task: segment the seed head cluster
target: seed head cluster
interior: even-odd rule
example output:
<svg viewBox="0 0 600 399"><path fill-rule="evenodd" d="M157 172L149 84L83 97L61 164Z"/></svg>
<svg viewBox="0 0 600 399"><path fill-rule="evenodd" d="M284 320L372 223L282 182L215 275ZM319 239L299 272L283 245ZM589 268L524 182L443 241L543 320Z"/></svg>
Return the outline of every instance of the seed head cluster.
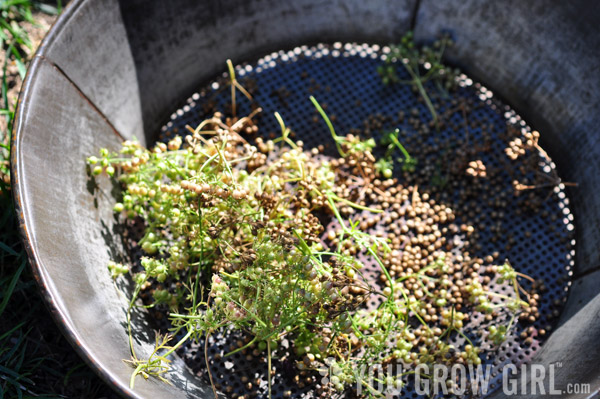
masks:
<svg viewBox="0 0 600 399"><path fill-rule="evenodd" d="M406 368L433 362L481 364L481 348L497 346L505 340L516 317L535 320L537 294L528 293L519 285L520 277L508 263L490 256L484 259L470 257L468 247L473 226L455 224L455 212L447 206L441 205L415 185L403 185L378 170L373 141L362 141L358 135L337 136L341 157L324 156L318 148L305 149L303 143L282 135L282 140L249 139L256 130L252 117L225 119L218 112L183 139L178 136L147 151L135 141L126 141L119 155L104 150L88 160L94 174L117 171L126 191L114 210L133 220L143 220L147 229L137 245L147 254L140 259L141 271L133 275L140 295L148 304L168 306L170 322L176 331L188 332L190 339L227 329L240 330L249 338L230 350L252 356L265 356L266 348L278 348L283 341L289 342L298 372L297 384L302 387L313 381L315 372L330 358L343 373L317 390L322 397L348 389L356 383L354 371L360 364L379 361L402 363ZM490 329L473 332L465 328L476 313L489 323ZM513 291L509 295L492 292L490 282L503 283ZM128 267L113 262L108 266L113 276L128 272ZM480 175L486 171L477 160L467 166ZM404 384L402 376L387 376L399 384Z"/></svg>
<svg viewBox="0 0 600 399"><path fill-rule="evenodd" d="M407 377L419 364L480 364L516 333L527 344L547 332L532 325L540 318L539 306L543 283L519 272L497 250L480 258L482 231L491 231L491 242L502 244L503 253L516 244L513 237L505 238L504 211L511 200L520 199L518 213L539 212L544 200L538 189L562 183L553 170L539 172L539 167L548 157L538 144L539 134L508 126L504 136L506 165L487 164L483 156L494 143L495 127L485 121L469 122L469 114L481 104L462 98L451 99L444 109L430 100L424 83L431 80L448 90L456 88L458 72L440 64L442 50L453 43L445 36L428 49L416 50L409 34L398 47L392 47L384 64L378 70L384 84L402 84L395 65L400 62L413 79L408 82L431 113L431 121L422 122L418 109L400 110L396 116L371 115L360 128L338 136L323 107L311 96L315 109L314 124L325 119L338 155L332 155L324 145L306 149L276 112L281 131L280 136L262 134L257 119L262 111L257 105L247 117L237 117L234 95L228 116L207 105L210 116L183 136L177 135L146 150L135 141L125 141L119 154L101 148L99 155L88 158L91 175L117 176L125 190L113 211L126 217L130 225L144 227L134 249L143 254L131 266L110 261L108 268L113 278L129 273L136 284L131 304L139 297L158 319L169 323L172 334L157 340L157 350L147 359L140 359L131 351L135 374L160 376L169 369L165 355L189 345L204 345L205 371L213 387L233 398L260 398L263 381L242 376L243 392L222 377L215 383L209 366L224 357L240 353L247 362L259 360L266 364L270 398L274 358L293 375L289 378L299 388L313 387L317 397L328 398L344 393L356 396L356 384L368 384L355 374L360 365L401 364L406 373L382 375L387 385L400 388L407 383ZM225 352L208 359L209 337L225 337ZM418 135L398 129L386 134L380 144L370 136L390 125L411 127ZM464 140L444 139L437 133L445 127L465 134ZM373 387L363 386L361 399L378 397ZM324 382L318 375L324 369L336 369L336 374ZM457 383L449 377L445 383L451 394ZM469 128L482 131L477 141L469 135ZM493 210L489 215L482 215L482 200ZM289 94L283 89L276 93L283 103ZM510 173L513 187L505 187L505 174ZM242 88L232 75L232 91ZM282 397L292 397L292 390L285 390Z"/></svg>

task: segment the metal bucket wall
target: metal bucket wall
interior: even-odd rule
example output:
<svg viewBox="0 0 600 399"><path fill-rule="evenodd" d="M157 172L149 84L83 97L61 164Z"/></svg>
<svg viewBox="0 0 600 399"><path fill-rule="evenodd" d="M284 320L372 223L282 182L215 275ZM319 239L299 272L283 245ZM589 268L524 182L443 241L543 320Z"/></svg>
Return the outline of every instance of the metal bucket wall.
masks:
<svg viewBox="0 0 600 399"><path fill-rule="evenodd" d="M534 3L513 0L503 2L411 0L389 1L245 0L210 1L82 0L72 2L45 40L30 69L20 101L13 150L14 192L28 249L38 280L59 323L84 357L123 394L133 397L213 397L210 388L187 372L182 362L177 362L172 387L154 380L137 381L135 391L128 389L131 368L120 360L130 357L123 321L127 299L118 295L104 265L122 251L110 201L94 201L94 187L89 187L83 159L102 146L117 148L122 138L136 137L150 144L165 121L199 86L222 71L226 58L239 62L298 45L332 41L381 43L395 42L406 30L414 29L417 40L427 41L441 31L449 31L456 41L447 58L508 102L535 128L542 132L542 144L555 161L563 179L579 183L569 193L576 218L577 259L572 291L560 324L537 356L536 363L562 362L563 368L556 368L555 386L564 387L568 382L590 383L593 390L600 388L600 373L596 365L600 357L600 301L596 287L600 281L600 254L597 243L600 232L600 133L600 55L600 5L587 1ZM154 339L149 327L137 339L141 351L148 351ZM110 185L99 188L109 192Z"/></svg>

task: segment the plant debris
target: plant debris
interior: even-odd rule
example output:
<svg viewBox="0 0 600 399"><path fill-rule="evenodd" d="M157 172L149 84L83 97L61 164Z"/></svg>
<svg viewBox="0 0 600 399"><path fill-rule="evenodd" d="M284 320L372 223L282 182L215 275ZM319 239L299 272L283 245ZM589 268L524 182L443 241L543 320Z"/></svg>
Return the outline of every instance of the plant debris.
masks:
<svg viewBox="0 0 600 399"><path fill-rule="evenodd" d="M118 176L126 191L113 210L133 221L143 221L145 232L137 244L146 255L140 259L141 269L113 262L108 265L113 278L131 272L135 285L129 310L141 296L147 307L164 307L172 328L169 335L157 337L155 352L148 358L138 358L132 346L132 387L137 375L161 377L168 369L168 355L192 341L203 342L207 374L214 389L232 393L232 387L214 383L210 370L207 337L219 333L241 333L246 338L231 346L228 356L239 352L266 360L268 393L271 398L273 356L292 360L298 386L313 385L318 396L327 398L361 389L360 397L377 398L384 394L356 376L355 370L373 363L402 364L405 372L382 375L386 385L400 390L419 364L481 364L483 352L493 351L514 333L517 322L534 323L539 317L538 306L543 283L519 272L496 252L482 258L471 256L477 244L477 228L455 223L457 210L435 200L429 192L419 190L417 179L433 182L441 189L459 179L469 179L471 189L457 193L466 202L480 187L481 179L492 179L496 172L477 157L478 147L464 145L456 151L441 151L438 144L426 150L440 152L440 160L451 166L442 177L437 169L406 150L417 147L397 129L385 135L382 143L354 132L340 136L324 107L311 95L310 100L327 127L338 155L326 154L322 148L306 148L276 112L280 135L268 140L258 136L260 107L243 117L236 117L236 90L251 100L251 93L242 88L230 63L231 116L215 112L184 137L176 136L147 150L135 141L126 141L118 154L101 148L99 155L88 158L91 175ZM451 43L446 37L431 50L415 51L409 36L379 70L384 84L405 83L413 85L432 113L431 127L447 123L454 112L462 113L466 127L470 103L454 101L455 109L438 114L423 84L426 80L443 78L443 90L452 90L455 76L440 65L443 48ZM507 160L534 164L545 156L537 144L537 131L520 140L518 130L506 151ZM400 58L414 80L402 82L391 67ZM336 374L325 383L315 384L315 375L324 368L336 368ZM523 204L536 212L542 202L539 195L529 195ZM537 183L520 185L515 179L515 195L535 187ZM558 177L548 176L543 184L560 184ZM393 173L395 162L401 163L401 179ZM527 329L525 334L543 335L545 331ZM447 378L450 393L457 382ZM256 392L250 381L247 390Z"/></svg>

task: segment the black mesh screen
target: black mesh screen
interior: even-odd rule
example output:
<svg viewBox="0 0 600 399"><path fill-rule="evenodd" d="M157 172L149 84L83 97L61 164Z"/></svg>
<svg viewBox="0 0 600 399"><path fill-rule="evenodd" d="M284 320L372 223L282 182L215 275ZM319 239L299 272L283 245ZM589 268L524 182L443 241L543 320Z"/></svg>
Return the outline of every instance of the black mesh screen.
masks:
<svg viewBox="0 0 600 399"><path fill-rule="evenodd" d="M556 177L554 163L543 154L533 166L511 163L504 152L509 140L531 130L519 116L484 87L463 75L459 75L459 87L449 95L429 83L427 88L440 116L446 121L439 131L430 122L433 116L410 84L383 85L376 70L388 49L376 45L336 44L331 45L305 46L268 55L256 62L236 66L238 79L252 94L256 103L263 109L259 124L261 135L268 137L279 135L279 127L273 114L276 110L307 148L323 144L333 154L335 147L326 126L308 99L313 94L332 119L338 135L353 132L377 138L395 128L400 130L400 140L418 161L415 173L395 173L402 185L418 184L419 192L427 192L436 203L449 206L457 212L456 225L473 224L477 233L468 239L458 231L456 240L470 240L471 257L483 259L496 252L496 263L508 258L516 270L543 281L538 318L534 323L524 322L517 325L512 336L497 350L484 353L485 363L493 366L495 377L491 389L501 381L500 367L507 363L521 364L532 358L549 333L566 299L574 260L573 219L563 185ZM210 337L209 353L213 375L227 397L266 397L266 361L263 353L254 356L251 350L226 358L221 356L242 343L245 337L231 336ZM175 111L160 133L163 140L175 134L185 134L185 124L193 127L217 110L228 113L231 98L227 75L217 78L188 99L183 107ZM302 383L295 380L294 356L288 355L285 346L276 352L273 398L309 397L320 377L308 374L301 377ZM485 163L487 173L498 177L492 182L481 178L475 187L468 178L454 183L445 174L455 152L460 150ZM203 342L187 347L182 354L192 369L206 378ZM250 102L238 93L238 116L250 113ZM514 180L525 183L535 182L536 187L514 195ZM403 398L418 397L410 385L403 389ZM485 323L485 319L472 317L470 327ZM463 112L457 108L461 104L468 104L469 112ZM409 79L408 75L399 68L400 79Z"/></svg>

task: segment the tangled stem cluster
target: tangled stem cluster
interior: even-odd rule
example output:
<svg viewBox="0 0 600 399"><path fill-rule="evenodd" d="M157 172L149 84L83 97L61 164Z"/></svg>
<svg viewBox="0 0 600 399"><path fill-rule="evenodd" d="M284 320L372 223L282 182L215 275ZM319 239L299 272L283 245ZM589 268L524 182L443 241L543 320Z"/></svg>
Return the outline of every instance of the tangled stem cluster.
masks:
<svg viewBox="0 0 600 399"><path fill-rule="evenodd" d="M447 237L454 215L451 209L435 203L413 186L404 187L392 176L388 166L372 154L377 144L354 135L339 136L317 100L310 98L326 122L340 157L325 156L318 148L306 149L301 141L291 140L290 130L278 113L281 135L272 141L253 137L259 130L254 118L260 109L245 117L227 117L217 112L183 137L177 136L148 150L135 141L125 141L119 154L101 148L99 155L88 158L91 175L117 176L124 187L123 199L114 206L115 212L144 222L145 232L137 244L146 255L140 259L141 271L111 261L108 266L112 277L130 273L135 284L130 311L142 295L150 301L147 307L166 305L173 332L157 338L155 351L147 359L138 358L131 343L133 372L131 386L137 375L159 377L168 370L169 355L189 341L197 341L219 331L239 331L251 337L231 353L253 349L266 354L270 387L271 358L285 339L292 344L298 370L304 373L334 366L339 372L317 391L324 398L343 392L360 383L353 371L366 363L403 363L407 373L383 376L388 384L401 388L414 366L436 362L480 364L482 351L491 350L504 342L517 318L524 314L535 318L534 304L538 296L525 290L519 282L530 277L517 273L508 262L483 268L483 261L457 255L457 249ZM416 162L398 140L398 131L385 136L386 157L401 150L404 172L414 171ZM473 332L465 326L476 313L484 316L490 327ZM366 384L362 390L365 397L379 398L382 394ZM509 294L491 291L492 280L508 288ZM239 83L232 77L232 100Z"/></svg>

